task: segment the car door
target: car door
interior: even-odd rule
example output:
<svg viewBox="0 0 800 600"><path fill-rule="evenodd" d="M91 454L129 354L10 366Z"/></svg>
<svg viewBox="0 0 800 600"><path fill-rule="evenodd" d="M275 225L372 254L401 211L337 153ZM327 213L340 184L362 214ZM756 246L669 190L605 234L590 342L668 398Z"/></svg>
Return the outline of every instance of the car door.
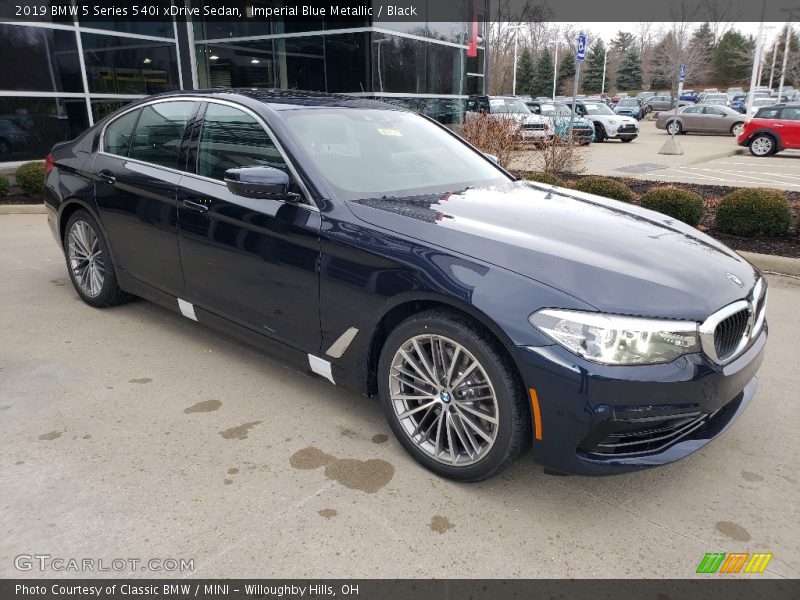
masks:
<svg viewBox="0 0 800 600"><path fill-rule="evenodd" d="M153 103L127 113L110 122L104 130L99 151L95 155L92 171L95 175L95 198L101 223L108 235L117 267L124 270L129 275L166 293L176 295L183 286L178 250L176 186L182 175L178 169L180 148L186 127L201 103L188 100L171 100Z"/></svg>
<svg viewBox="0 0 800 600"><path fill-rule="evenodd" d="M788 148L800 149L800 107L792 106L781 109L780 120L781 127L777 129L781 135L783 147Z"/></svg>
<svg viewBox="0 0 800 600"><path fill-rule="evenodd" d="M688 107L679 112L682 127L684 131L698 131L702 130L704 120L702 107Z"/></svg>
<svg viewBox="0 0 800 600"><path fill-rule="evenodd" d="M730 128L726 112L720 108L715 106L707 106L703 108L705 117L702 131L718 133L727 133Z"/></svg>
<svg viewBox="0 0 800 600"><path fill-rule="evenodd" d="M224 183L225 170L232 168L250 166L270 166L287 170L286 159L255 114L237 105L209 102L205 107L202 121L189 142L189 172L181 179L178 194L179 248L185 283L184 300L236 323L302 350L317 352L320 340L318 263L320 255L320 215L315 206L297 202L247 198L233 194Z"/></svg>

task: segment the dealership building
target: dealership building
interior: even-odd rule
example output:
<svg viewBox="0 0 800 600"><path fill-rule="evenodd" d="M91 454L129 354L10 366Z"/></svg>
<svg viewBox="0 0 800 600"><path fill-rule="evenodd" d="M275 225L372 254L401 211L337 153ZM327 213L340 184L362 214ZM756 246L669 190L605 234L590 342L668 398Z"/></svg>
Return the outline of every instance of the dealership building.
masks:
<svg viewBox="0 0 800 600"><path fill-rule="evenodd" d="M109 113L130 102L157 92L221 87L276 88L314 90L377 98L411 107L444 122L460 121L466 97L487 90L485 18L488 0L465 0L451 3L452 19L433 22L379 22L367 16L345 21L314 17L282 17L217 20L202 18L203 0L186 0L185 7L200 8L200 17L153 21L120 17L100 19L80 16L82 2L73 3L79 15L21 15L0 23L0 165L10 167L15 163L44 158L53 144L73 137ZM282 4L277 0L251 1L252 6L270 7Z"/></svg>

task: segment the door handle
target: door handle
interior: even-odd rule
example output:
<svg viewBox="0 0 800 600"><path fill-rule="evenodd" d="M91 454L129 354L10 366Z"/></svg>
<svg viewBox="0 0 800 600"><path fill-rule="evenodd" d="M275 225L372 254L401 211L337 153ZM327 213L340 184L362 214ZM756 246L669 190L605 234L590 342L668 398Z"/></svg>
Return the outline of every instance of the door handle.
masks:
<svg viewBox="0 0 800 600"><path fill-rule="evenodd" d="M188 200L182 200L181 203L184 208L190 211L195 212L201 214L207 214L208 210L207 206L203 204Z"/></svg>
<svg viewBox="0 0 800 600"><path fill-rule="evenodd" d="M116 179L114 173L108 170L101 170L98 174L99 179L104 183L110 185L114 185Z"/></svg>

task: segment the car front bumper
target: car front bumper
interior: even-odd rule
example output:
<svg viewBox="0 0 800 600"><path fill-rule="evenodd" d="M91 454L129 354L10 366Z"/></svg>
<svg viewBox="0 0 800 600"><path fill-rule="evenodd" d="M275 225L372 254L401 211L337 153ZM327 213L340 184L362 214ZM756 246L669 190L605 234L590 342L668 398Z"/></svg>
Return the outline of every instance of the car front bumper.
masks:
<svg viewBox="0 0 800 600"><path fill-rule="evenodd" d="M535 389L534 428L533 454L535 461L558 472L588 475L616 474L673 462L698 450L722 433L742 414L753 397L757 387L756 373L762 362L767 336L766 325L760 335L742 355L727 365L717 365L701 354L686 355L668 364L629 366L605 366L585 361L557 345L541 347L518 347L516 358L526 389Z"/></svg>

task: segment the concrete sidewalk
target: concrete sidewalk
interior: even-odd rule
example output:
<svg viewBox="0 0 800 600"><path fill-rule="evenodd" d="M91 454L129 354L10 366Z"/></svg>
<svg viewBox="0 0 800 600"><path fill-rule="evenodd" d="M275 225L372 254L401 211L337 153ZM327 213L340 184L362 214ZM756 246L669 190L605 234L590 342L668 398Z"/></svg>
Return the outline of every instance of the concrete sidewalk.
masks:
<svg viewBox="0 0 800 600"><path fill-rule="evenodd" d="M479 484L462 485L439 479L417 465L396 443L376 402L348 394L319 378L299 372L207 328L142 300L102 311L81 303L68 280L63 259L41 215L4 215L0 217L0 462L3 480L0 489L0 574L4 577L77 576L81 574L15 570L13 560L21 553L48 553L55 557L187 558L196 561L192 575L207 577L647 577L692 578L705 552L771 552L775 555L762 577L800 578L800 438L797 434L797 411L800 281L770 276L770 339L757 396L744 416L721 438L686 460L651 471L609 478L551 477L526 456L500 477ZM132 575L146 577L188 574L141 571Z"/></svg>

